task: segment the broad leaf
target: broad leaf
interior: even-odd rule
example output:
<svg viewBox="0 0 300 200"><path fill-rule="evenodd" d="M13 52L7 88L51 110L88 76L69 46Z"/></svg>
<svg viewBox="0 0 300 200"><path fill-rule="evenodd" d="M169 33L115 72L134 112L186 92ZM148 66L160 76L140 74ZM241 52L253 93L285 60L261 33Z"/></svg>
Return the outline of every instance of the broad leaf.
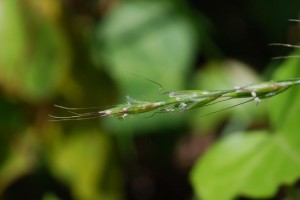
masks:
<svg viewBox="0 0 300 200"><path fill-rule="evenodd" d="M300 175L300 142L299 137L295 133L285 134L279 133L272 135L264 131L258 132L234 134L222 140L217 144L195 165L191 175L191 178L196 194L206 200L224 200L231 199L239 195L254 197L258 198L269 197L276 193L278 186L285 184L292 184Z"/></svg>

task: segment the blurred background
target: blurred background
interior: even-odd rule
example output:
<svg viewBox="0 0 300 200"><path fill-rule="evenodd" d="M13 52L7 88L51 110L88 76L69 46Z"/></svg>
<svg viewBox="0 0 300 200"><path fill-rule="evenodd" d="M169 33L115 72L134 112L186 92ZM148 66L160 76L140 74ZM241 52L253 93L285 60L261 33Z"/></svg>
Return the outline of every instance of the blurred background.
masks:
<svg viewBox="0 0 300 200"><path fill-rule="evenodd" d="M164 91L188 89L227 89L271 79L284 60L270 60L274 57L287 55L294 49L267 45L275 42L295 44L300 41L299 23L287 20L299 18L300 0L275 1L275 0L231 1L213 0L209 1L175 0L0 0L0 199L11 200L19 199L66 200L103 200L201 199L201 195L196 195L189 179L194 163L202 158L206 151L222 138L234 132L262 129L270 129L270 119L266 103L256 106L252 103L205 117L199 116L233 105L226 102L219 106L209 107L180 114L165 114L133 116L123 120L108 118L78 121L50 122L48 114L67 116L67 112L52 105L56 104L69 107L90 107L97 106L100 110L126 101L126 96L140 100L156 100L166 98L158 94L158 86L140 77L145 77L161 84ZM290 191L278 186L273 192L263 198L272 199L292 199ZM236 193L236 199L255 199L260 197ZM299 190L297 196L292 198L300 199Z"/></svg>

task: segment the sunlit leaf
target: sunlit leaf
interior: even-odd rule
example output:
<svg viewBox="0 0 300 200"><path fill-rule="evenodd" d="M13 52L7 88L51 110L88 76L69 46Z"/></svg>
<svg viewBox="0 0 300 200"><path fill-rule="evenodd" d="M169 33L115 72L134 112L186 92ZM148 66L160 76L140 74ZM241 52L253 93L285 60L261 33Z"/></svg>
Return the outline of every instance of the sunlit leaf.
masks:
<svg viewBox="0 0 300 200"><path fill-rule="evenodd" d="M290 135L279 134L270 135L266 132L253 132L249 133L234 134L222 140L217 144L195 165L191 175L192 183L197 194L207 200L225 200L230 199L240 195L258 198L270 197L275 194L279 186L283 184L291 184L295 182L300 175L300 153L299 142L294 142L300 139L293 133Z"/></svg>

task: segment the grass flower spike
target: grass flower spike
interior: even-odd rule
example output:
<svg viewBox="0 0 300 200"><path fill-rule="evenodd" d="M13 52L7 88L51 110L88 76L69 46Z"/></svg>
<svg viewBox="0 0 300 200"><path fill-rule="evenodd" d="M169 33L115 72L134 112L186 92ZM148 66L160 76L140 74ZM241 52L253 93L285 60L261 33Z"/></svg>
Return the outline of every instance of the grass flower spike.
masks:
<svg viewBox="0 0 300 200"><path fill-rule="evenodd" d="M67 116L57 116L49 115L52 121L79 120L106 117L116 117L120 119L124 119L128 116L144 113L154 112L152 115L159 113L184 112L193 109L211 105L225 101L240 98L244 98L248 100L236 105L235 106L253 101L257 104L263 99L272 97L286 90L295 85L300 84L300 78L286 80L265 82L241 87L235 87L234 89L224 90L191 90L175 91L164 93L168 96L163 100L154 102L134 100L128 97L127 98L127 103L121 104L118 105L109 109L99 111L79 113L77 110L82 110L85 108L69 108L57 105L55 106L64 110L73 115ZM234 107L232 106L221 110L228 109Z"/></svg>

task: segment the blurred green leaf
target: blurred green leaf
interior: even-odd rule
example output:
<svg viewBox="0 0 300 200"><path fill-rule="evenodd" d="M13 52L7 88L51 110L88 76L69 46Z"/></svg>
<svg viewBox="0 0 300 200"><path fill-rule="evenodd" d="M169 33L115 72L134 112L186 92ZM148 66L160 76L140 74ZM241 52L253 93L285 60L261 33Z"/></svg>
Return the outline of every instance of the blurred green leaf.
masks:
<svg viewBox="0 0 300 200"><path fill-rule="evenodd" d="M294 86L296 87L290 89L282 94L279 95L269 100L270 104L269 109L269 116L271 120L272 126L279 129L283 126L283 122L287 122L286 118L290 113L294 113L294 109L295 109L293 106L297 107L297 101L298 101L300 97L299 96L300 86ZM282 63L281 67L276 70L273 75L273 79L276 80L282 80L291 78L298 77L300 76L300 69L299 67L300 63L300 59L294 58L296 59L287 59ZM294 52L293 51L292 55L298 55L300 54L300 50L298 50ZM297 128L297 126L299 124L295 124Z"/></svg>
<svg viewBox="0 0 300 200"><path fill-rule="evenodd" d="M125 95L130 94L138 94L149 95L148 84L141 84L141 80L131 76L132 73L149 78L153 78L155 81L162 82L166 88L183 88L184 77L189 70L195 49L195 43L197 40L196 31L191 25L186 16L176 10L169 3L156 1L152 2L148 1L134 1L122 3L116 7L106 18L99 30L98 36L103 45L103 49L100 53L108 64L108 70L119 85ZM150 90L152 96L154 89Z"/></svg>
<svg viewBox="0 0 300 200"><path fill-rule="evenodd" d="M35 128L28 128L24 130L23 129L23 133L18 135L12 140L7 140L6 142L9 146L6 157L0 164L0 197L5 189L13 182L17 179L31 172L36 164L36 154L37 141L35 137Z"/></svg>
<svg viewBox="0 0 300 200"><path fill-rule="evenodd" d="M99 60L99 56L107 66L107 70L112 76L121 92L122 101L126 100L124 96L129 95L133 98L152 100L160 97L157 93L157 86L147 81L132 75L133 74L151 79L162 84L166 90L175 90L184 88L185 78L190 69L191 64L193 60L198 40L197 32L186 15L168 1L131 1L118 4L104 19L103 23L99 25L95 47L95 58ZM161 118L154 117L151 119L146 119L152 123L141 123L142 119L132 120L131 125L123 127L122 124L120 130L128 130L129 127L139 128L143 130L172 123L174 124L174 120L162 120ZM121 126L112 125L117 128ZM169 117L163 116L166 119Z"/></svg>
<svg viewBox="0 0 300 200"><path fill-rule="evenodd" d="M119 199L121 194L118 190L118 184L121 184L118 170L115 165L111 166L110 164L113 159L110 155L111 145L108 137L97 130L96 127L82 128L79 130L74 130L67 136L62 136L59 128L52 127L49 133L47 141L48 145L47 150L50 168L53 174L59 179L70 186L73 194L76 199Z"/></svg>
<svg viewBox="0 0 300 200"><path fill-rule="evenodd" d="M33 1L29 3L21 3L18 1L3 0L0 5L1 9L0 34L0 39L2 47L0 50L0 83L7 93L21 97L28 101L34 102L46 99L53 95L65 75L70 64L70 50L66 39L59 24L59 11L54 16L50 9L62 6L58 1L44 1L40 4Z"/></svg>

